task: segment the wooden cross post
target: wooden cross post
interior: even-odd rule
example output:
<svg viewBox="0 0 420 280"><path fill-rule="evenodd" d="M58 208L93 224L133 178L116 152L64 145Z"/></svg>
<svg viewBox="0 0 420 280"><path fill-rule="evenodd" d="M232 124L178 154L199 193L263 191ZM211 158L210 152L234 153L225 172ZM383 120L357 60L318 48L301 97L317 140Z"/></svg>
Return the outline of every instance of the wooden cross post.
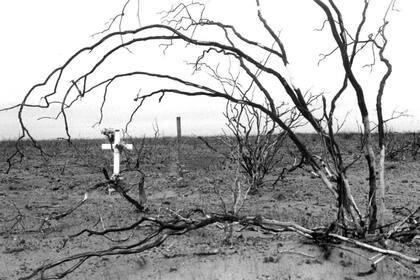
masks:
<svg viewBox="0 0 420 280"><path fill-rule="evenodd" d="M115 130L114 135L114 140L112 144L102 144L102 149L105 150L112 150L114 155L113 162L113 176L119 176L120 172L120 153L122 148L129 149L127 150L132 150L134 145L130 144L126 144L122 142L121 141L120 131L119 130Z"/></svg>

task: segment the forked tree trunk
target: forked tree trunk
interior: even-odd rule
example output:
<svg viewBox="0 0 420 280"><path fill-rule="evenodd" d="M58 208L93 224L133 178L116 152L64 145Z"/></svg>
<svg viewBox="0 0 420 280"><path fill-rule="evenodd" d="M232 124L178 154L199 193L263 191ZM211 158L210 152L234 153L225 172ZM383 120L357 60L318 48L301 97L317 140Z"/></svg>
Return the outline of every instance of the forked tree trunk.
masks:
<svg viewBox="0 0 420 280"><path fill-rule="evenodd" d="M353 72L352 67L353 57L349 57L347 50L348 45L347 40L346 31L341 13L332 0L328 1L337 15L337 21L334 17L329 7L322 0L314 0L325 12L333 36L341 55L341 58L346 75L355 91L358 103L358 106L363 124L363 132L365 144L365 156L367 161L369 173L369 193L368 216L368 227L370 231L377 227L377 215L376 194L377 190L376 177L376 170L375 155L373 147L373 142L371 134L370 121L369 114L366 103L363 89ZM365 2L365 10L362 17L365 17L365 12L369 2ZM363 20L359 27L360 29L364 21Z"/></svg>

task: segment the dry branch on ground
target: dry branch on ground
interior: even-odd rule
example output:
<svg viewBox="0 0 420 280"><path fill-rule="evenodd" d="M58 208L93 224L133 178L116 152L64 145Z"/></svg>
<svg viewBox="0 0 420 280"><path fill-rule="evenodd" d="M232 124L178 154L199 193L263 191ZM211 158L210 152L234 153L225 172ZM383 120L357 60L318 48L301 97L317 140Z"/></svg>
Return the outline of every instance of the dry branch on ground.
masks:
<svg viewBox="0 0 420 280"><path fill-rule="evenodd" d="M85 229L68 237L64 245L82 234L102 236L112 233L129 231L140 227L152 228L152 232L148 234L142 239L132 242L128 245L117 245L104 250L81 253L46 263L34 269L32 273L19 279L26 280L35 278L44 279L60 279L72 272L90 258L108 256L119 255L138 254L159 246L171 236L177 236L218 223L237 223L243 226L253 225L274 233L293 232L315 241L324 245L342 243L380 254L383 258L387 256L396 258L414 264L420 264L420 257L412 257L396 251L382 248L362 241L332 233L327 229L319 229L314 230L303 227L293 222L285 222L272 219L268 219L261 216L240 216L224 214L215 214L205 213L200 209L193 209L185 216L181 218L177 217L169 220L164 220L149 216L144 216L134 223L123 227L106 229L102 231L98 231ZM60 268L61 272L50 274L50 270ZM375 258L371 265L376 265L379 261ZM394 231L390 237L397 232Z"/></svg>

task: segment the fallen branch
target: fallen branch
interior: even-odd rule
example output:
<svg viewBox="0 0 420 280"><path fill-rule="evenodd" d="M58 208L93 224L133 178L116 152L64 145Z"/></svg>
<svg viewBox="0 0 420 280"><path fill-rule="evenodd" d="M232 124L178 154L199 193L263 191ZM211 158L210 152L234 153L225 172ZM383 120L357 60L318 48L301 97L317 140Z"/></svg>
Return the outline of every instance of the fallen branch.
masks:
<svg viewBox="0 0 420 280"><path fill-rule="evenodd" d="M393 228L388 232L387 237L388 238L389 238L394 234L398 232L402 227L402 226L415 216L420 210L420 207L418 207L415 211L411 212L411 210L409 215L408 215L403 219Z"/></svg>
<svg viewBox="0 0 420 280"><path fill-rule="evenodd" d="M52 220L58 220L63 218L71 214L72 213L81 206L83 205L88 198L88 194L86 192L83 199L79 201L76 205L61 213L56 214L52 214L43 219L43 220L38 230L41 231L45 223L49 223Z"/></svg>
<svg viewBox="0 0 420 280"><path fill-rule="evenodd" d="M145 208L143 204L145 201L145 197L142 201L140 197L138 202L126 193L128 192L122 187L123 183L123 182L119 176L115 176L109 177L107 170L103 167L102 171L107 181L107 184L115 190L124 198L130 203L136 207L136 209L140 212L144 212ZM144 180L144 176L142 172L139 172L143 175L139 183L139 189L143 189Z"/></svg>
<svg viewBox="0 0 420 280"><path fill-rule="evenodd" d="M334 234L330 233L329 236L341 241L345 242L370 251L380 253L384 255L388 255L403 259L410 262L414 264L420 264L420 257L414 257L408 256L397 251L385 249L371 245L349 238L336 234Z"/></svg>
<svg viewBox="0 0 420 280"><path fill-rule="evenodd" d="M29 275L21 278L23 280L31 279L38 276L42 279L61 279L73 271L90 258L117 255L137 254L159 246L171 236L183 235L188 232L202 228L217 223L238 223L245 226L252 225L274 232L290 231L314 240L325 243L339 241L347 243L366 250L379 253L378 258L372 262L375 263L384 259L387 255L416 264L420 264L420 257L412 257L399 252L378 247L353 239L336 234L317 230L308 229L292 222L284 222L265 218L261 216L240 216L225 214L206 214L201 210L194 209L188 214L188 218L182 219L176 218L167 221L153 217L142 217L134 223L125 227L106 229L102 231L97 231L85 229L69 237L71 239L81 235L85 233L89 235L105 236L110 233L124 232L138 228L141 224L155 229L143 239L128 245L122 245L111 247L109 249L91 252L86 252L77 254L44 264L37 268ZM61 265L65 266L75 262L72 266L54 275L46 275L46 272ZM192 218L193 213L201 213L200 218Z"/></svg>

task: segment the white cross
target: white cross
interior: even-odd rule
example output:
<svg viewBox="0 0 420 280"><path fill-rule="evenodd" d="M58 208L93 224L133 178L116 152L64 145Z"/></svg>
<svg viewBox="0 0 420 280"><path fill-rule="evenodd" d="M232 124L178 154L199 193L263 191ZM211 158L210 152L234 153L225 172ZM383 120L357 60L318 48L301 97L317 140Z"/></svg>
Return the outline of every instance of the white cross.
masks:
<svg viewBox="0 0 420 280"><path fill-rule="evenodd" d="M120 171L120 151L121 147L123 147L129 150L133 150L133 145L131 144L126 144L122 142L120 142L121 139L119 130L115 130L114 136L114 140L112 144L102 144L102 149L107 150L113 150L114 157L113 170L113 175L115 176L119 175Z"/></svg>

